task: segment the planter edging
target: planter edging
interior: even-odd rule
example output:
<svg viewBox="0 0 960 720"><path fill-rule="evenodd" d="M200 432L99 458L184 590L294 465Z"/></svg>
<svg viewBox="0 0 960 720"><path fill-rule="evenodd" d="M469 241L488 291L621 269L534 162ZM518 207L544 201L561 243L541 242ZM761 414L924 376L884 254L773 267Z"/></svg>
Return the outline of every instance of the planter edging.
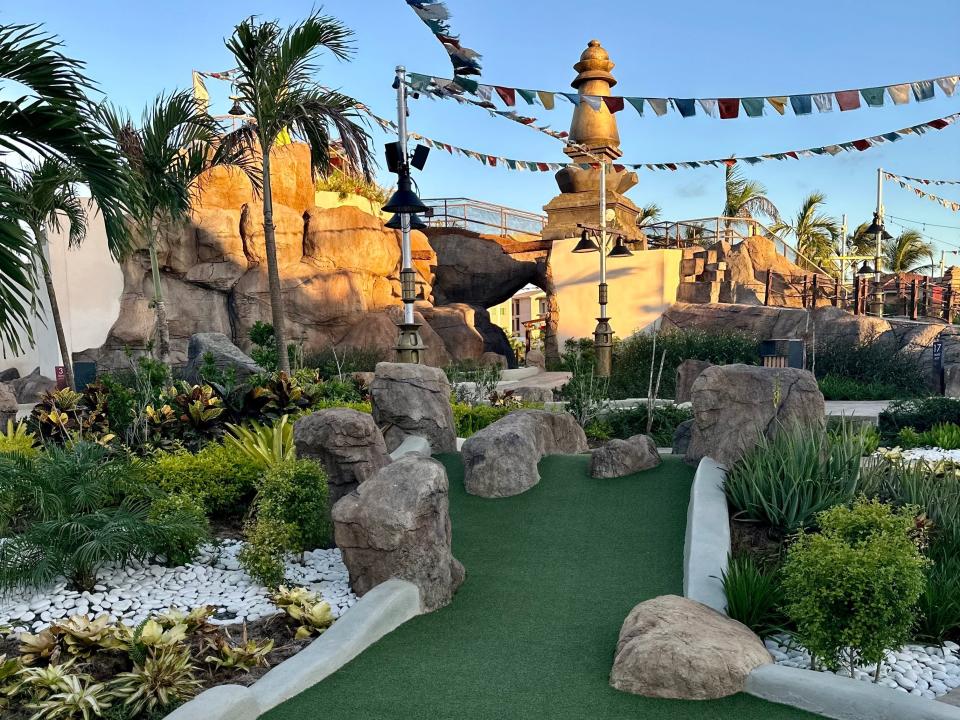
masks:
<svg viewBox="0 0 960 720"><path fill-rule="evenodd" d="M731 541L726 499L723 488L724 471L713 458L703 457L699 463L693 480L688 508L684 552L684 573L683 586L684 596L726 614L726 600L721 578L726 569L731 549Z"/></svg>

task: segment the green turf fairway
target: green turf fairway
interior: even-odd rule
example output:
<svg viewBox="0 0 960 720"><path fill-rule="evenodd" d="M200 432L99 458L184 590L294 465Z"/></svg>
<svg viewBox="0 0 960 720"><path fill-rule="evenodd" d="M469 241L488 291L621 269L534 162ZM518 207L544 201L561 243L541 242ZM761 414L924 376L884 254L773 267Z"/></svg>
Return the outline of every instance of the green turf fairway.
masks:
<svg viewBox="0 0 960 720"><path fill-rule="evenodd" d="M586 456L555 456L541 462L542 483L518 497L492 500L469 496L464 492L459 455L442 457L449 474L454 553L467 569L467 578L449 607L407 622L326 680L267 714L269 720L583 720L692 719L779 720L817 717L740 694L720 701L696 702L647 699L610 689L608 679L619 628L631 608L641 601L666 593L682 593L682 562L685 521L692 471L678 459L668 459L658 468L623 479L591 480Z"/></svg>

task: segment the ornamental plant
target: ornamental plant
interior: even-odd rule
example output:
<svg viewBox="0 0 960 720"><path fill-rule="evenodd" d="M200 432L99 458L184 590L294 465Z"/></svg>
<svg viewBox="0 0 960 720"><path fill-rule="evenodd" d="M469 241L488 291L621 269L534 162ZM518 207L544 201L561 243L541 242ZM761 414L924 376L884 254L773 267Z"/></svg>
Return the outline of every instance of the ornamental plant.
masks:
<svg viewBox="0 0 960 720"><path fill-rule="evenodd" d="M909 506L898 509L878 501L860 497L851 506L839 505L818 514L819 534L800 534L788 551L782 572L786 614L796 625L796 638L818 662L835 672L845 667L853 677L856 664L877 664L876 680L886 650L897 648L908 641L917 617L917 604L926 584L925 571L928 562L921 554L913 535L918 508Z"/></svg>

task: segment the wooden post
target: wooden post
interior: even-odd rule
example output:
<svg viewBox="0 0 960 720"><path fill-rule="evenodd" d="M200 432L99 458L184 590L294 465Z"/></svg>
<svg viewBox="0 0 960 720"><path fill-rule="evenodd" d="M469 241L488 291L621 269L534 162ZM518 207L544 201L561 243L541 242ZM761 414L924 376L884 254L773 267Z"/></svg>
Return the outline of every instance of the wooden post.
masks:
<svg viewBox="0 0 960 720"><path fill-rule="evenodd" d="M853 291L853 312L856 316L860 314L861 279L859 275L857 275L854 276Z"/></svg>
<svg viewBox="0 0 960 720"><path fill-rule="evenodd" d="M814 310L817 306L818 292L818 275L814 273L812 280L812 303L811 305Z"/></svg>
<svg viewBox="0 0 960 720"><path fill-rule="evenodd" d="M807 302L808 280L808 276L804 274L802 285L802 304L803 308L807 308Z"/></svg>
<svg viewBox="0 0 960 720"><path fill-rule="evenodd" d="M914 278L911 284L910 293L910 316L912 320L918 320L918 298L919 282L917 278Z"/></svg>
<svg viewBox="0 0 960 720"><path fill-rule="evenodd" d="M772 272L769 268L766 273L765 283L764 306L769 306L770 302L770 298L772 285Z"/></svg>
<svg viewBox="0 0 960 720"><path fill-rule="evenodd" d="M944 291L945 297L945 321L949 324L953 324L953 310L954 294L952 286L947 286Z"/></svg>
<svg viewBox="0 0 960 720"><path fill-rule="evenodd" d="M924 287L923 302L923 314L926 318L930 316L931 294L931 289L929 281L929 277L925 276L923 282Z"/></svg>
<svg viewBox="0 0 960 720"><path fill-rule="evenodd" d="M841 304L840 291L841 293L841 284L839 278L834 278L834 289L832 301L832 305L835 307L839 307Z"/></svg>

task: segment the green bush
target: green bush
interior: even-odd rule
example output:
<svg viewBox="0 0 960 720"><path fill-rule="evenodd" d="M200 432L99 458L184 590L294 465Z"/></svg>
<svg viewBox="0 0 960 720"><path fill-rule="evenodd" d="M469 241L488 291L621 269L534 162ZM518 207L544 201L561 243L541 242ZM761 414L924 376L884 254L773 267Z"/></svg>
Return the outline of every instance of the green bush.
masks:
<svg viewBox="0 0 960 720"><path fill-rule="evenodd" d="M928 393L927 382L928 373L918 354L892 350L888 341L883 335L865 342L839 341L833 339L818 345L815 360L816 375L822 382L832 377L827 383L828 390L835 391L849 390L853 394L846 397L837 396L827 399L886 399L923 396ZM876 393L887 393L885 397L854 396L859 390L865 394Z"/></svg>
<svg viewBox="0 0 960 720"><path fill-rule="evenodd" d="M782 589L776 571L765 570L750 556L744 555L730 558L727 569L721 577L727 602L727 613L731 618L744 624L762 638L783 631L788 621L781 609L784 601Z"/></svg>
<svg viewBox="0 0 960 720"><path fill-rule="evenodd" d="M826 400L886 400L904 397L905 392L896 386L876 381L866 381L830 374L818 378L819 387Z"/></svg>
<svg viewBox="0 0 960 720"><path fill-rule="evenodd" d="M918 432L923 432L939 424L947 423L960 424L960 399L941 397L929 397L917 399L895 401L879 414L878 427L885 442L894 441L901 429L910 427Z"/></svg>
<svg viewBox="0 0 960 720"><path fill-rule="evenodd" d="M373 372L378 362L393 360L391 353L382 349L370 348L343 348L339 349L329 348L323 351L309 355L305 359L305 366L317 369L321 378L346 380L350 374L357 372Z"/></svg>
<svg viewBox="0 0 960 720"><path fill-rule="evenodd" d="M193 560L199 548L209 537L209 527L204 507L197 499L183 493L171 493L158 496L151 504L148 513L148 521L154 525L170 528L163 538L161 543L153 548L154 554L163 555L170 566L184 565Z"/></svg>
<svg viewBox="0 0 960 720"><path fill-rule="evenodd" d="M471 405L467 403L454 403L452 405L457 437L466 438L509 414L512 409L504 407L495 407L488 405Z"/></svg>
<svg viewBox="0 0 960 720"><path fill-rule="evenodd" d="M27 430L25 423L19 422L15 424L12 420L8 420L5 434L0 432L0 453L11 454L19 454L33 457L37 455L39 450L36 444L36 438L35 434Z"/></svg>
<svg viewBox="0 0 960 720"><path fill-rule="evenodd" d="M600 423L606 425L608 437L624 439L637 434L647 434L647 423L648 415L646 406L639 406L631 409L616 409L607 414ZM673 437L677 426L683 422L692 418L692 410L685 408L679 408L674 405L662 405L655 408L653 415L653 421L650 433L654 439L658 447L670 447L673 443Z"/></svg>
<svg viewBox="0 0 960 720"><path fill-rule="evenodd" d="M92 590L100 567L109 562L126 563L133 559L144 560L155 554L177 555L187 549L190 537L203 537L205 529L196 514L172 503L163 504L164 494L143 483L140 464L109 456L107 448L91 443L77 443L62 447L55 445L36 457L0 456L0 506L12 513L5 521L6 542L0 543L0 590L22 587L40 587L64 575L77 590Z"/></svg>
<svg viewBox="0 0 960 720"><path fill-rule="evenodd" d="M952 423L940 423L927 430L919 433L911 427L902 428L897 437L897 443L901 448L935 447L947 450L960 449L960 425Z"/></svg>
<svg viewBox="0 0 960 720"><path fill-rule="evenodd" d="M257 480L261 468L242 451L215 441L196 453L185 451L156 453L145 466L147 481L167 492L187 495L196 500L211 516L237 516L242 514L254 495Z"/></svg>
<svg viewBox="0 0 960 720"><path fill-rule="evenodd" d="M944 640L957 638L960 634L960 558L948 552L934 553L933 561L927 571L926 586L919 600L919 616L915 636L918 640L942 644Z"/></svg>
<svg viewBox="0 0 960 720"><path fill-rule="evenodd" d="M734 363L759 364L759 341L755 336L739 331L670 330L661 332L656 340L658 359L661 352L666 352L661 380L659 397L674 398L676 370L680 363L687 359L705 360L717 364L730 364ZM615 343L609 389L610 399L638 398L647 396L651 369L653 335L649 333L639 333Z"/></svg>
<svg viewBox="0 0 960 720"><path fill-rule="evenodd" d="M897 510L886 504L861 498L851 506L840 505L818 514L819 534L801 534L788 551L783 570L783 586L786 598L784 609L796 626L796 638L822 664L834 672L845 666L852 674L856 663L879 664L888 649L898 648L908 640L917 616L917 604L925 585L924 571L927 563L912 536L915 525L915 510L908 507Z"/></svg>
<svg viewBox="0 0 960 720"><path fill-rule="evenodd" d="M346 408L351 409L368 414L372 414L372 406L370 401L349 402L347 401L317 401L312 405L312 409L316 411L324 409L337 408Z"/></svg>
<svg viewBox="0 0 960 720"><path fill-rule="evenodd" d="M828 433L818 427L799 426L780 429L772 439L762 436L755 447L744 455L728 473L725 483L727 497L738 518L764 523L785 532L791 532L811 526L817 513L840 503L849 502L857 493L864 439L846 424L840 433Z"/></svg>
<svg viewBox="0 0 960 720"><path fill-rule="evenodd" d="M321 466L309 460L287 460L269 468L259 481L253 520L246 529L247 543L240 556L240 561L252 576L269 587L275 587L282 582L283 559L287 553L301 553L307 550L330 545L332 531L328 500L328 488L326 474Z"/></svg>

